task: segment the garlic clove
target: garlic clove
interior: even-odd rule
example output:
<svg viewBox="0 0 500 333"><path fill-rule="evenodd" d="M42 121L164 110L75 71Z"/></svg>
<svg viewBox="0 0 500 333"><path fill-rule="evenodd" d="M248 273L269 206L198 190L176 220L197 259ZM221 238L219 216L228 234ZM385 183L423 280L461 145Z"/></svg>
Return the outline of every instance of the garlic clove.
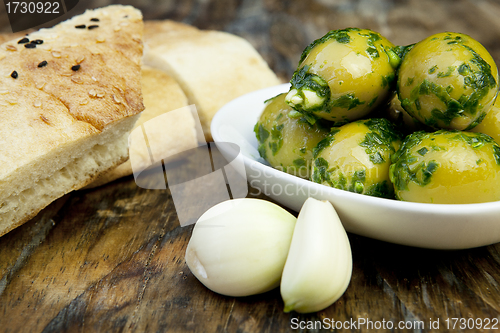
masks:
<svg viewBox="0 0 500 333"><path fill-rule="evenodd" d="M211 208L201 216L195 225L185 255L186 262L192 273L208 288L215 292L230 296L246 296L266 292L279 286L281 276L290 245L296 220L294 216L279 206L266 200L245 198L225 201Z"/></svg>
<svg viewBox="0 0 500 333"><path fill-rule="evenodd" d="M349 241L344 228L335 210L330 202L308 198L301 209L296 224L291 244L281 280L281 294L285 304L284 312L296 311L300 313L316 312L324 309L340 298L347 288L351 278L352 270L352 255Z"/></svg>

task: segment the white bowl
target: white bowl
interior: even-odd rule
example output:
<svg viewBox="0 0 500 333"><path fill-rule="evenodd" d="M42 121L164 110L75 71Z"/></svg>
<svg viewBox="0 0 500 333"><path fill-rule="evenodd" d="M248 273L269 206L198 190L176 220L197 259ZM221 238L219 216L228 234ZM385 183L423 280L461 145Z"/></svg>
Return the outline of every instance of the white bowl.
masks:
<svg viewBox="0 0 500 333"><path fill-rule="evenodd" d="M288 83L250 93L234 100L223 107L215 116L212 122L211 131L215 142L230 142L239 145L245 166L247 179L252 186L283 205L298 212L306 199L310 196L331 202L337 211L346 230L353 233L385 241L412 246L437 249L462 249L488 245L500 242L500 201L476 204L429 204L405 202L368 196L332 188L305 180L271 168L260 157L257 150L257 142L253 129L263 109L264 101L290 89Z"/></svg>

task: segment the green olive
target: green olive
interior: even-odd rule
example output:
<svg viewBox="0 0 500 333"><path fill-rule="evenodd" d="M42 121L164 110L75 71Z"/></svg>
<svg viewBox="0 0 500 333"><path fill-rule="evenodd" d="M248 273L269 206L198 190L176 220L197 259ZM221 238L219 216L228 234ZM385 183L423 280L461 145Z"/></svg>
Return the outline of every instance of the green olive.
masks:
<svg viewBox="0 0 500 333"><path fill-rule="evenodd" d="M433 35L417 43L407 52L402 61L398 74L397 88L402 107L411 115L423 123L436 129L452 129L465 130L473 128L484 118L495 99L498 89L498 71L493 59L486 49L478 42L467 35L456 33L447 32Z"/></svg>
<svg viewBox="0 0 500 333"><path fill-rule="evenodd" d="M302 54L299 65L291 80L291 88L286 98L286 102L296 110L312 117L321 118L341 124L364 117L390 95L391 85L395 78L395 70L399 64L400 60L394 45L378 33L370 30L353 28L331 31L321 38L316 40L307 47Z"/></svg>
<svg viewBox="0 0 500 333"><path fill-rule="evenodd" d="M373 119L359 120L339 127L335 127L324 140L320 141L314 152L313 171L311 181L336 188L373 196L393 198L394 192L389 176L389 169L391 162L391 157L399 147L401 143L401 135L392 123L383 118L371 118Z"/></svg>
<svg viewBox="0 0 500 333"><path fill-rule="evenodd" d="M302 178L309 178L312 158L312 150L328 133L327 127L323 127L321 121L311 125L302 115L298 114L289 106L284 101L286 94L280 94L267 102L264 110L254 128L254 131L259 142L259 153L271 166L280 170Z"/></svg>
<svg viewBox="0 0 500 333"><path fill-rule="evenodd" d="M432 133L423 132L416 132L410 135L405 139L401 148L393 157L393 163L390 169L390 176L395 188L397 198L405 201L429 203L458 204L487 202L500 200L500 147L491 137L484 134L458 131L440 130Z"/></svg>
<svg viewBox="0 0 500 333"><path fill-rule="evenodd" d="M490 136L494 139L496 143L500 144L500 98L497 98L495 102L489 111L484 119L476 126L470 131L477 132L486 134Z"/></svg>

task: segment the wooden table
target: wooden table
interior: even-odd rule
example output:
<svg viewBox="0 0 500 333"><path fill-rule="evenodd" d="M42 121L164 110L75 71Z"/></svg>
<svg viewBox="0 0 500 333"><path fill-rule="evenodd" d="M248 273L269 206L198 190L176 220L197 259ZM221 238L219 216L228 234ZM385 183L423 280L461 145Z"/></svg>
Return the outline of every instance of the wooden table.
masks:
<svg viewBox="0 0 500 333"><path fill-rule="evenodd" d="M208 290L191 274L184 260L184 253L193 227L180 227L169 190L148 190L137 187L131 176L96 189L74 192L56 201L31 221L0 238L0 332L107 332L111 331L156 332L264 332L295 331L308 332L331 331L328 326L358 324L342 331L369 332L393 326L395 331L435 332L460 331L461 320L476 319L500 329L500 244L460 251L437 251L400 246L349 234L354 262L352 280L344 295L332 306L318 313L305 315L283 313L283 304L278 290L246 298L223 297ZM307 43L330 29L351 26L367 27L384 32L398 44L408 44L435 32L451 30L467 32L482 41L498 60L500 53L498 13L500 5L493 1L329 1L227 1L167 2L155 9L152 1L140 1L135 4L143 10L146 18L171 18L194 24L202 28L214 28L228 31L247 37L282 78L287 79L292 73L299 54ZM89 1L75 10L110 1ZM425 325L419 329L408 329L421 323ZM407 330L397 330L399 324L406 325ZM318 328L318 321L323 321L322 329Z"/></svg>
<svg viewBox="0 0 500 333"><path fill-rule="evenodd" d="M148 190L137 187L133 179L127 178L97 189L74 192L55 202L31 221L0 239L0 331L59 332L119 331L176 332L192 331L203 332L269 332L288 331L299 325L307 325L308 321L326 320L326 325L336 323L332 321L369 320L376 324L398 325L401 320L406 325L421 320L426 324L422 332L429 332L429 320L440 320L440 332L445 331L446 319L459 318L499 319L500 312L500 244L475 249L456 251L436 251L400 246L349 234L354 264L351 282L346 292L334 305L316 314L301 315L284 313L279 289L253 297L237 298L220 296L205 288L190 272L184 261L184 254L193 226L180 227L169 190ZM353 332L368 331L368 325ZM258 191L250 188L250 196Z"/></svg>

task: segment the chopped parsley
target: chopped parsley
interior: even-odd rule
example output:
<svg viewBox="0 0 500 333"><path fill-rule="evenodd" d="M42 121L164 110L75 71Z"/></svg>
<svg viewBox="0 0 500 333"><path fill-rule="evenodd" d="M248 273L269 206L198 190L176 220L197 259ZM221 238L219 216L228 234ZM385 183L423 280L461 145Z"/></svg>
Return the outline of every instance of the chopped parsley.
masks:
<svg viewBox="0 0 500 333"><path fill-rule="evenodd" d="M362 102L357 98L355 97L354 93L349 93L331 101L331 106L334 107L345 108L349 110L350 110L356 107L365 103L364 101Z"/></svg>
<svg viewBox="0 0 500 333"><path fill-rule="evenodd" d="M341 130L338 128L333 128L330 132L327 136L327 137L320 141L313 150L313 158L317 158L322 151L323 151L327 146L328 148L335 139L335 135Z"/></svg>
<svg viewBox="0 0 500 333"><path fill-rule="evenodd" d="M364 139L360 144L360 146L364 147L367 154L371 162L375 164L381 164L386 162L384 155L389 155L389 156L395 152L394 143L402 140L402 134L397 130L396 126L386 119L384 118L373 118L371 119L358 121L368 127L370 131L366 134Z"/></svg>

